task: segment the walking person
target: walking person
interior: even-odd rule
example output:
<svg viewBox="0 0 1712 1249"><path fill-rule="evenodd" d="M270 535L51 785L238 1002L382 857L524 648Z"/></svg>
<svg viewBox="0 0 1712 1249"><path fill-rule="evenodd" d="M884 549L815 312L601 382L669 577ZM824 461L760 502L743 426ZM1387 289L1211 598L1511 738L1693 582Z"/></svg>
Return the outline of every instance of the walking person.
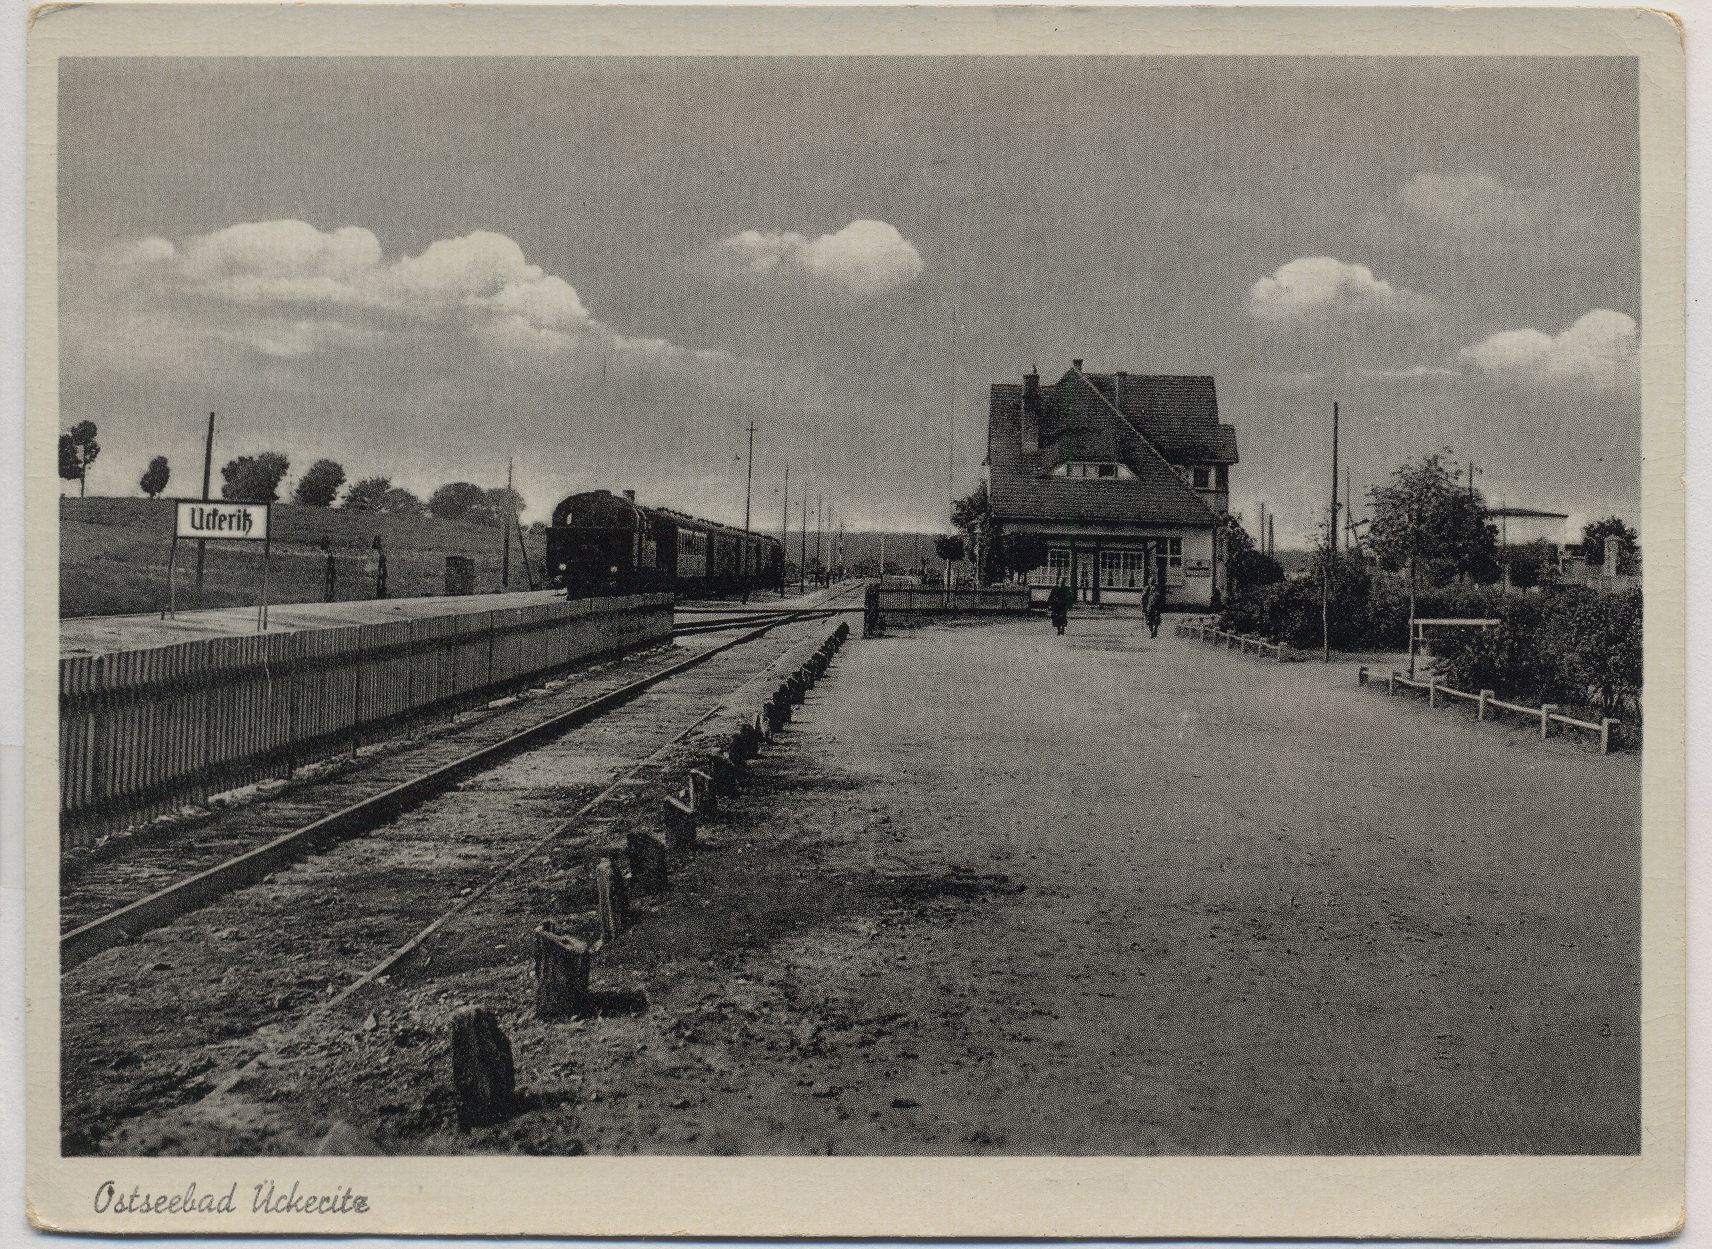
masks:
<svg viewBox="0 0 1712 1249"><path fill-rule="evenodd" d="M1047 600L1051 621L1058 635L1064 634L1067 625L1068 613L1072 595L1068 585L1062 580L1050 590Z"/></svg>
<svg viewBox="0 0 1712 1249"><path fill-rule="evenodd" d="M320 539L319 548L324 557L323 601L331 603L336 599L336 563L329 536L324 533Z"/></svg>
<svg viewBox="0 0 1712 1249"><path fill-rule="evenodd" d="M1148 580L1143 597L1143 608L1145 620L1152 638L1157 638L1162 616L1162 594L1156 581Z"/></svg>
<svg viewBox="0 0 1712 1249"><path fill-rule="evenodd" d="M374 598L383 599L388 598L386 553L380 537L376 535L373 540L371 551L368 561L368 570L372 574L374 583Z"/></svg>

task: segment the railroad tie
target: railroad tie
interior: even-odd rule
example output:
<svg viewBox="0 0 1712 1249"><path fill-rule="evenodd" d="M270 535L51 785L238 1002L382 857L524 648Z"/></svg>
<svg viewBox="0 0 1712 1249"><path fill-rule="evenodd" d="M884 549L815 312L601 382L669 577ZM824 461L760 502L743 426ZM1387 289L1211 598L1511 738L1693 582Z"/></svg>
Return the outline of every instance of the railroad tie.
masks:
<svg viewBox="0 0 1712 1249"><path fill-rule="evenodd" d="M662 814L667 848L671 851L686 851L695 847L697 838L696 813L692 805L681 792L668 795L662 800Z"/></svg>

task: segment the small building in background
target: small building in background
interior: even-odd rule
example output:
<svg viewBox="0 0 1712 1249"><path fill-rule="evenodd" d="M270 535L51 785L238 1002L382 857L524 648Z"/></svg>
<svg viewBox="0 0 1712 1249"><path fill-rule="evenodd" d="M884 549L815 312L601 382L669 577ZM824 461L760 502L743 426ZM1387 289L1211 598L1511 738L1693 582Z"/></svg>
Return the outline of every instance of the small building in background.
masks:
<svg viewBox="0 0 1712 1249"><path fill-rule="evenodd" d="M1498 540L1501 547L1520 546L1539 541L1547 542L1556 547L1560 560L1567 551L1579 554L1580 534L1570 532L1568 514L1523 507L1499 507L1488 510L1489 520L1498 527Z"/></svg>
<svg viewBox="0 0 1712 1249"><path fill-rule="evenodd" d="M1212 377L1086 372L1078 359L1058 381L1044 385L1035 370L1016 383L993 383L990 394L987 466L991 532L987 539L1040 600L1060 581L1074 588L1079 601L1094 603L1138 602L1150 577L1163 582L1167 603L1209 606L1225 591L1224 556L1218 540L1220 517L1228 509L1230 468L1238 462L1235 429L1220 422ZM1026 553L1025 567L1016 567L1018 552Z"/></svg>

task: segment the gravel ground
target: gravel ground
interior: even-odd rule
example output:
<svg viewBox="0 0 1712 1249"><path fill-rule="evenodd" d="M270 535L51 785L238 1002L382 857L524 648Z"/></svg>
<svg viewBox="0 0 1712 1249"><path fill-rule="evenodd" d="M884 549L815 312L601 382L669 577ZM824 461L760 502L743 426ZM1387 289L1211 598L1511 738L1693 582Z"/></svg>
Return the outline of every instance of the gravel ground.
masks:
<svg viewBox="0 0 1712 1249"><path fill-rule="evenodd" d="M571 853L544 858L525 887L495 892L470 910L428 961L281 1043L238 1083L163 1105L107 1148L198 1153L306 1152L342 1121L345 1148L393 1152L917 1154L1622 1153L1638 1149L1639 767L1635 757L1612 757L1359 688L1346 665L1270 664L1172 637L1148 640L1138 620L1076 618L1062 639L1039 620L939 626L848 646L660 901L596 961L606 1014L560 1025L532 1019L526 934L587 870ZM523 1099L504 1124L461 1134L453 1124L444 1020L462 1002L491 1006L512 1038ZM654 778L662 788L701 743L689 743Z"/></svg>

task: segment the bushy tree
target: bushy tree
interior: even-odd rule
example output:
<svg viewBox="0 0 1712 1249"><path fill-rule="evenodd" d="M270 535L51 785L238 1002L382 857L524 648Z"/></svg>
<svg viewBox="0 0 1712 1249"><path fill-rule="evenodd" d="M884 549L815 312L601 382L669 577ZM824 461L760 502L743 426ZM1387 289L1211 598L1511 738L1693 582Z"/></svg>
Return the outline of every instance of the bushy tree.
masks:
<svg viewBox="0 0 1712 1249"><path fill-rule="evenodd" d="M166 489L170 476L170 470L167 457L158 454L152 458L139 481L139 487L145 495L152 499L157 497Z"/></svg>
<svg viewBox="0 0 1712 1249"><path fill-rule="evenodd" d="M86 420L77 423L60 435L58 446L58 472L62 480L78 480L80 498L85 494L88 469L99 455L100 445L97 439L98 429L94 422Z"/></svg>
<svg viewBox="0 0 1712 1249"><path fill-rule="evenodd" d="M496 525L512 523L512 518L520 514L526 505L523 497L513 489L499 487L485 490L485 515L481 518L487 523Z"/></svg>
<svg viewBox="0 0 1712 1249"><path fill-rule="evenodd" d="M1224 513L1219 518L1218 532L1223 545L1227 579L1233 596L1238 597L1258 588L1284 581L1284 573L1278 562L1259 552L1242 524L1240 514Z"/></svg>
<svg viewBox="0 0 1712 1249"><path fill-rule="evenodd" d="M442 485L430 495L427 505L430 515L443 520L471 520L479 523L488 517L487 492L472 483L460 481Z"/></svg>
<svg viewBox="0 0 1712 1249"><path fill-rule="evenodd" d="M1372 518L1366 541L1384 568L1405 570L1412 602L1422 576L1433 584L1459 574L1478 580L1486 578L1496 565L1497 538L1480 496L1459 483L1456 470L1446 450L1398 468L1387 483L1369 490Z"/></svg>
<svg viewBox="0 0 1712 1249"><path fill-rule="evenodd" d="M379 504L374 510L384 515L407 517L421 517L424 513L424 506L421 500L411 492L402 488L391 487L380 497Z"/></svg>
<svg viewBox="0 0 1712 1249"><path fill-rule="evenodd" d="M277 499L278 488L289 468L289 459L279 452L268 451L252 456L239 456L222 467L222 498L235 501L272 502Z"/></svg>
<svg viewBox="0 0 1712 1249"><path fill-rule="evenodd" d="M1529 543L1510 545L1503 549L1502 562L1508 569L1510 584L1516 588L1528 589L1551 583L1557 579L1558 569L1557 549L1552 543L1542 538Z"/></svg>
<svg viewBox="0 0 1712 1249"><path fill-rule="evenodd" d="M934 545L936 554L947 563L954 563L963 559L965 552L964 538L960 535L952 534L935 537Z"/></svg>
<svg viewBox="0 0 1712 1249"><path fill-rule="evenodd" d="M1024 575L1046 564L1048 557L1048 548L1044 538L1037 534L1029 532L1007 533L1000 535L998 557L1005 570L1016 575Z"/></svg>
<svg viewBox="0 0 1712 1249"><path fill-rule="evenodd" d="M1640 548L1636 531L1617 516L1613 515L1586 525L1583 530L1581 545L1582 557L1589 567L1603 566L1605 538L1612 537L1621 539L1621 552L1619 556L1618 573L1631 575L1638 566Z"/></svg>
<svg viewBox="0 0 1712 1249"><path fill-rule="evenodd" d="M315 462L298 480L294 493L294 501L302 505L316 507L329 507L346 478L345 470L337 462L323 458Z"/></svg>
<svg viewBox="0 0 1712 1249"><path fill-rule="evenodd" d="M374 512L380 510L381 501L391 488L391 482L389 477L377 475L356 481L348 489L341 504L342 509L363 512Z"/></svg>

